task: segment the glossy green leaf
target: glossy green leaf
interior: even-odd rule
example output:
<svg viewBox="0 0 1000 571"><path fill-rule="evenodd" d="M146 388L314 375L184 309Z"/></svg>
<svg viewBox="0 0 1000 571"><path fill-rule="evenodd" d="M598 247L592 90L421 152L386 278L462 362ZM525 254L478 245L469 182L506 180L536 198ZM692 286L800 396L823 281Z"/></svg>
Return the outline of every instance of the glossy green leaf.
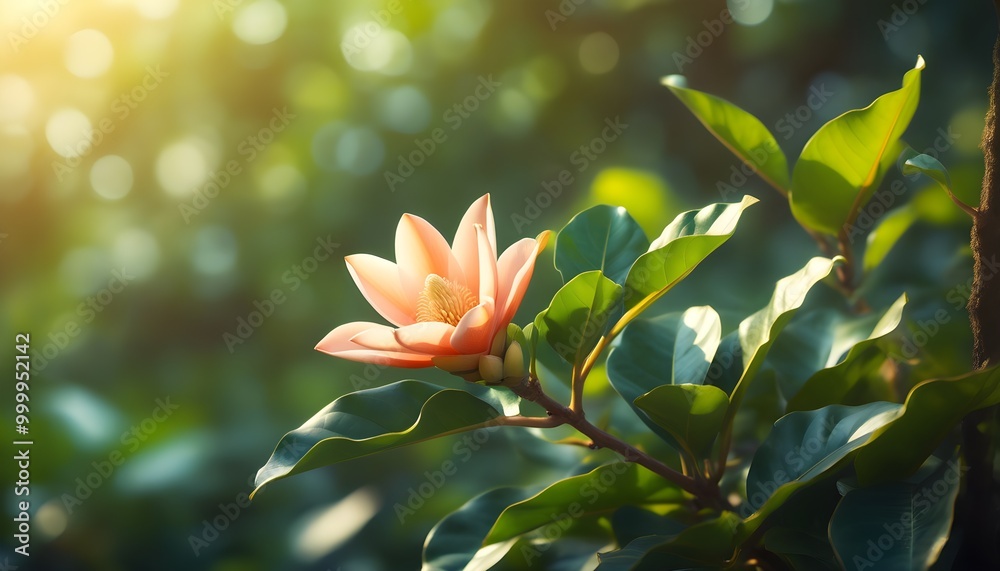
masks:
<svg viewBox="0 0 1000 571"><path fill-rule="evenodd" d="M920 173L929 177L938 183L947 194L951 200L969 214L974 216L975 212L973 208L959 199L953 192L950 177L946 168L935 158L929 155L923 154L919 154L906 160L902 169L904 174L909 175Z"/></svg>
<svg viewBox="0 0 1000 571"><path fill-rule="evenodd" d="M860 209L877 189L900 144L900 137L906 129L917 107L920 93L920 75L925 66L923 59L919 57L916 66L904 75L901 89L883 95L867 107L847 112L822 126L806 144L794 168L792 180L791 206L794 216L804 227L835 236L847 225L852 224Z"/></svg>
<svg viewBox="0 0 1000 571"><path fill-rule="evenodd" d="M804 302L807 295L814 285L831 273L840 258L831 259L814 257L801 270L778 281L771 299L768 305L742 321L739 326L738 332L743 360L743 370L739 380L730 397L731 403L727 411L725 425L731 425L749 385L761 367L768 351L781 331L788 323Z"/></svg>
<svg viewBox="0 0 1000 571"><path fill-rule="evenodd" d="M637 258L646 252L649 246L649 240L642 229L623 207L599 205L577 214L559 233L555 245L555 264L565 282L586 271L600 270L614 282L623 283L631 266Z"/></svg>
<svg viewBox="0 0 1000 571"><path fill-rule="evenodd" d="M508 507L499 517L484 541L484 545L506 541L547 524L566 519L575 520L588 515L607 512L624 505L645 505L681 503L689 497L685 492L642 467L621 460L597 468L590 472L558 481L531 497Z"/></svg>
<svg viewBox="0 0 1000 571"><path fill-rule="evenodd" d="M858 343L852 347L843 361L834 366L820 370L810 377L799 391L788 402L786 411L810 410L833 404L851 404L844 401L855 387L879 368L884 360L884 353L877 345L879 341L897 328L902 319L902 313L907 300L905 293L889 308L876 325L867 339ZM878 382L885 383L880 377Z"/></svg>
<svg viewBox="0 0 1000 571"><path fill-rule="evenodd" d="M754 455L747 477L746 488L749 505L758 511L745 520L742 532L745 537L753 533L768 516L778 508L796 491L814 480L843 466L855 450L868 442L874 432L894 419L899 413L901 406L894 403L879 402L855 407L834 405L813 411L792 412L778 420L769 435Z"/></svg>
<svg viewBox="0 0 1000 571"><path fill-rule="evenodd" d="M947 462L932 458L933 462L907 481L853 489L844 496L830 520L829 535L838 557L845 569L869 569L873 571L926 570L937 560L948 538L953 520L955 500L959 491L962 469L956 458Z"/></svg>
<svg viewBox="0 0 1000 571"><path fill-rule="evenodd" d="M498 517L509 505L521 501L530 496L531 492L523 488L503 487L486 492L469 501L456 511L443 518L430 532L425 541L423 552L423 571L465 571L471 568L487 569L500 560L514 542L505 542L485 548L482 547L483 541Z"/></svg>
<svg viewBox="0 0 1000 571"><path fill-rule="evenodd" d="M662 81L713 135L732 152L745 163L758 169L758 174L772 185L786 191L789 187L789 176L787 159L771 132L756 117L726 100L709 94L682 86L676 76L669 76Z"/></svg>
<svg viewBox="0 0 1000 571"><path fill-rule="evenodd" d="M635 402L636 406L648 415L651 420L668 431L694 454L696 458L704 458L708 455L721 427L729 399L725 392L716 387L708 385L682 384L680 385L663 385L640 397Z"/></svg>
<svg viewBox="0 0 1000 571"><path fill-rule="evenodd" d="M562 287L554 296L548 308L538 315L535 321L539 333L563 359L570 363L581 363L595 346L598 340L608 328L611 314L621 299L622 287L606 277L598 269L577 275Z"/></svg>
<svg viewBox="0 0 1000 571"><path fill-rule="evenodd" d="M511 406L511 402L499 400L500 391L481 391L482 400L464 390L446 389L423 381L405 380L385 386L361 391L342 396L320 411L299 428L288 433L281 439L267 463L259 470L255 481L256 491L266 484L301 472L379 452L479 427L502 414L503 408Z"/></svg>
<svg viewBox="0 0 1000 571"><path fill-rule="evenodd" d="M928 380L915 386L908 395L899 418L877 432L867 446L858 453L855 463L858 479L864 485L881 483L906 477L917 470L952 429L969 413L975 410L1000 403L1000 368L995 367L952 378Z"/></svg>
<svg viewBox="0 0 1000 571"><path fill-rule="evenodd" d="M733 235L742 212L757 201L754 197L745 196L740 203L710 205L700 210L685 212L676 217L652 243L648 252L639 257L629 271L625 283L625 306L627 311L623 319L627 322L644 310L688 275L710 254Z"/></svg>
<svg viewBox="0 0 1000 571"><path fill-rule="evenodd" d="M721 327L718 316L710 306L688 308L683 314L672 314L633 321L622 333L619 343L610 353L607 363L607 375L612 386L649 428L676 449L678 444L671 434L654 422L635 405L635 400L663 384L687 383L702 384L719 343L718 337Z"/></svg>

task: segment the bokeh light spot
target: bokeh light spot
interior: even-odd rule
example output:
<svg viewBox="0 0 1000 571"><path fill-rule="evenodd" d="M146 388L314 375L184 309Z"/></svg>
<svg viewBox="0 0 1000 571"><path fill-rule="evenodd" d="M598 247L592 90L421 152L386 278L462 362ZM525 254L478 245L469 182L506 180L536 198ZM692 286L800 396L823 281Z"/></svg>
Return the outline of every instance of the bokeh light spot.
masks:
<svg viewBox="0 0 1000 571"><path fill-rule="evenodd" d="M131 189L134 181L134 176L130 163L122 157L115 155L107 155L95 161L90 172L90 179L91 185L96 193L103 198L111 200L118 200L127 195Z"/></svg>
<svg viewBox="0 0 1000 571"><path fill-rule="evenodd" d="M431 105L426 96L418 88L411 86L400 86L382 93L378 101L377 112L380 122L388 128L398 132L412 134L421 132L429 125L431 114Z"/></svg>
<svg viewBox="0 0 1000 571"><path fill-rule="evenodd" d="M179 4L179 0L134 0L135 6L140 15L149 20L161 20L169 18L175 11Z"/></svg>
<svg viewBox="0 0 1000 571"><path fill-rule="evenodd" d="M727 4L734 21L745 26L754 26L763 23L772 13L774 6L774 0L728 0Z"/></svg>
<svg viewBox="0 0 1000 571"><path fill-rule="evenodd" d="M156 178L162 188L173 197L184 198L195 192L197 188L207 177L209 168L206 156L195 142L191 140L186 140L169 146L163 150L157 158L156 167Z"/></svg>
<svg viewBox="0 0 1000 571"><path fill-rule="evenodd" d="M79 157L90 150L90 135L92 128L91 122L86 115L77 109L65 108L57 111L51 115L46 124L46 138L53 150L58 154L67 158Z"/></svg>
<svg viewBox="0 0 1000 571"><path fill-rule="evenodd" d="M116 267L124 266L137 279L143 279L153 274L159 266L160 256L160 248L157 239L146 230L138 228L130 228L121 232L115 240L112 249L112 256Z"/></svg>
<svg viewBox="0 0 1000 571"><path fill-rule="evenodd" d="M201 274L210 276L223 275L229 273L235 268L238 257L238 250L236 238L229 229L219 226L208 226L199 230L194 242L192 253L192 263L196 271Z"/></svg>
<svg viewBox="0 0 1000 571"><path fill-rule="evenodd" d="M384 146L381 139L375 131L367 127L359 127L347 130L340 138L336 147L336 164L341 169L359 175L369 174L378 168L384 157Z"/></svg>
<svg viewBox="0 0 1000 571"><path fill-rule="evenodd" d="M410 71L413 56L411 44L405 35L395 30L380 27L375 33L363 27L374 22L368 22L350 29L344 36L345 45L351 45L352 49L345 56L349 65L361 71L372 71L388 75L400 75ZM368 39L366 44L357 41L357 33ZM356 43L346 44L352 41Z"/></svg>
<svg viewBox="0 0 1000 571"><path fill-rule="evenodd" d="M284 7L275 0L258 0L239 11L233 19L232 28L235 35L240 39L248 44L261 45L273 42L283 34L287 25L287 14Z"/></svg>
<svg viewBox="0 0 1000 571"><path fill-rule="evenodd" d="M9 74L0 76L0 123L16 122L25 120L35 105L35 95L31 84L21 76Z"/></svg>
<svg viewBox="0 0 1000 571"><path fill-rule="evenodd" d="M74 33L68 40L65 52L65 64L70 73L82 78L93 78L104 74L111 66L114 56L114 51L111 41L102 32L92 29L87 29Z"/></svg>
<svg viewBox="0 0 1000 571"><path fill-rule="evenodd" d="M586 72L594 74L601 74L609 72L617 65L620 53L618 45L614 38L604 32L596 32L585 37L579 46L579 60L582 67Z"/></svg>

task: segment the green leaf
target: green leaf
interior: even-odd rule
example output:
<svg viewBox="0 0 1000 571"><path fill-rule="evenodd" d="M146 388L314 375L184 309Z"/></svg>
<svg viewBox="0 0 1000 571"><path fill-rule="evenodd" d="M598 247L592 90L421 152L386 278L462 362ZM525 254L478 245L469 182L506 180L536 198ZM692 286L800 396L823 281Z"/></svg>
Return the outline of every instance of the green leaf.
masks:
<svg viewBox="0 0 1000 571"><path fill-rule="evenodd" d="M558 481L531 497L508 507L499 517L484 541L484 545L506 541L545 525L565 520L572 521L588 515L609 512L624 505L674 504L684 502L689 497L681 489L643 468L623 461L601 466L590 472Z"/></svg>
<svg viewBox="0 0 1000 571"><path fill-rule="evenodd" d="M599 554L601 563L597 569L601 571L623 571L635 569L655 558L658 569L717 569L733 556L736 546L736 537L741 522L738 516L731 512L724 512L717 517L695 524L672 536L664 536L652 535L638 538L619 550L612 552Z"/></svg>
<svg viewBox="0 0 1000 571"><path fill-rule="evenodd" d="M794 492L818 478L842 467L853 452L867 442L875 431L895 418L901 407L894 403L879 402L855 407L834 405L813 411L793 412L778 420L769 435L754 455L747 477L746 488L749 505L758 511L745 520L741 533L745 537L751 535L769 515L782 505Z"/></svg>
<svg viewBox="0 0 1000 571"><path fill-rule="evenodd" d="M690 383L702 384L719 342L720 325L718 316L710 306L688 308L683 314L672 314L633 321L623 332L618 345L612 349L607 361L607 375L612 386L651 430L676 449L679 445L670 433L654 422L635 405L636 399L664 384Z"/></svg>
<svg viewBox="0 0 1000 571"><path fill-rule="evenodd" d="M757 201L754 197L745 196L740 203L726 204L714 204L697 211L688 211L677 216L652 243L649 251L638 258L629 271L625 283L625 306L627 311L623 319L624 324L630 321L678 283L709 255L733 235L742 212Z"/></svg>
<svg viewBox="0 0 1000 571"><path fill-rule="evenodd" d="M881 483L906 477L918 469L949 432L969 413L975 410L1000 403L1000 368L996 367L950 378L929 380L916 385L910 392L904 404L901 416L874 434L870 444L860 451L855 461L858 479L864 485Z"/></svg>
<svg viewBox="0 0 1000 571"><path fill-rule="evenodd" d="M447 389L422 381L404 380L385 386L361 391L342 396L320 411L299 428L288 433L281 439L267 463L257 472L254 494L265 484L308 470L411 444L476 428L501 415L504 408L511 406L511 402L496 398L500 391L481 391L485 401L463 390Z"/></svg>
<svg viewBox="0 0 1000 571"><path fill-rule="evenodd" d="M548 308L536 317L535 324L539 332L563 359L574 364L580 364L595 346L598 340L607 329L611 313L619 302L622 294L622 287L609 279L598 270L593 270L577 275L568 282L555 294Z"/></svg>
<svg viewBox="0 0 1000 571"><path fill-rule="evenodd" d="M933 462L908 481L850 490L841 501L830 520L829 537L844 568L866 568L874 571L913 570L926 570L937 560L948 537L952 525L955 500L961 479L961 467L955 459L944 462L932 457Z"/></svg>
<svg viewBox="0 0 1000 571"><path fill-rule="evenodd" d="M865 273L869 273L879 265L886 257L894 246L908 229L918 220L918 212L909 204L892 211L880 219L879 223L867 237L863 261L863 268Z"/></svg>
<svg viewBox="0 0 1000 571"><path fill-rule="evenodd" d="M952 201L969 214L975 216L975 210L970 206L961 201L954 193L952 189L950 177L945 167L935 158L929 155L923 154L919 154L906 160L902 170L905 175L910 175L918 173L924 174L937 182L947 194Z"/></svg>
<svg viewBox="0 0 1000 571"><path fill-rule="evenodd" d="M844 360L835 366L823 369L812 375L798 392L788 402L787 411L816 409L830 404L851 404L844 401L855 387L878 370L884 360L884 353L877 345L880 340L895 330L901 321L903 310L907 300L905 293L889 308L876 325L867 339L858 343L851 348ZM880 376L878 382L885 384Z"/></svg>
<svg viewBox="0 0 1000 571"><path fill-rule="evenodd" d="M923 58L918 57L916 66L904 75L901 89L882 95L866 108L849 111L822 126L806 144L794 168L792 180L791 205L793 214L804 227L836 236L848 225L852 224L860 209L877 189L900 144L900 137L906 129L916 109L920 93L920 74L925 66Z"/></svg>
<svg viewBox="0 0 1000 571"><path fill-rule="evenodd" d="M423 552L423 571L463 571L469 569L469 563L475 561L473 568L487 569L498 561L513 544L513 541L496 544L486 548L482 548L483 540L498 517L509 505L523 500L532 494L524 488L503 487L486 492L469 501L456 511L443 518L430 532L425 541Z"/></svg>
<svg viewBox="0 0 1000 571"><path fill-rule="evenodd" d="M640 397L635 402L636 406L645 412L651 420L667 430L693 453L696 458L703 458L708 455L721 427L729 399L725 392L718 388L710 385L681 384L683 385L663 385Z"/></svg>
<svg viewBox="0 0 1000 571"><path fill-rule="evenodd" d="M615 283L623 283L631 266L637 258L646 252L650 243L642 229L623 207L599 205L577 214L559 233L555 245L555 264L565 282L577 275L592 270L600 270Z"/></svg>
<svg viewBox="0 0 1000 571"><path fill-rule="evenodd" d="M717 139L746 164L756 167L758 174L772 185L787 192L789 185L789 176L787 159L770 131L756 117L726 100L707 93L684 87L678 83L678 76L669 76L662 81Z"/></svg>
<svg viewBox="0 0 1000 571"><path fill-rule="evenodd" d="M785 327L805 300L806 296L813 286L832 272L835 265L841 258L831 259L816 257L811 260L799 271L778 281L771 299L767 306L745 319L739 325L738 332L743 359L743 371L732 393L724 425L730 427L749 385L762 365L767 354L781 330Z"/></svg>
<svg viewBox="0 0 1000 571"><path fill-rule="evenodd" d="M796 571L839 571L842 567L824 557L829 551L829 558L833 559L831 548L826 540L806 531L784 527L775 527L767 530L762 539L762 544L765 549L779 556Z"/></svg>

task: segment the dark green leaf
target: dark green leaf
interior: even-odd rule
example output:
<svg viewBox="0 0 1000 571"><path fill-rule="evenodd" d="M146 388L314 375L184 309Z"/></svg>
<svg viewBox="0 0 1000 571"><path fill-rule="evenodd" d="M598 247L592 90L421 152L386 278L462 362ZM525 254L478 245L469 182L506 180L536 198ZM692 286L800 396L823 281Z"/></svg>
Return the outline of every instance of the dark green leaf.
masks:
<svg viewBox="0 0 1000 571"><path fill-rule="evenodd" d="M779 419L769 435L754 455L747 477L746 489L749 505L758 511L746 520L743 530L746 535L750 534L797 490L823 475L840 468L855 450L868 442L873 432L896 417L901 407L897 404L880 402L855 407L829 406L815 411L793 412Z"/></svg>
<svg viewBox="0 0 1000 571"><path fill-rule="evenodd" d="M483 391L482 395L491 401L487 402L463 390L447 389L421 381L405 380L381 387L355 392L339 398L319 412L299 428L286 434L280 441L267 463L257 472L255 492L267 483L312 469L478 427L502 414L505 406L510 406L511 402L498 400L499 391Z"/></svg>
<svg viewBox="0 0 1000 571"><path fill-rule="evenodd" d="M539 332L563 359L571 363L580 364L595 346L598 340L608 328L611 313L619 302L622 294L622 287L609 279L598 270L578 274L562 287L553 298L548 308L538 315L535 324Z"/></svg>
<svg viewBox="0 0 1000 571"><path fill-rule="evenodd" d="M869 444L859 452L855 462L858 478L865 485L886 482L906 477L918 469L948 433L971 411L1000 403L1000 368L996 367L951 378L929 380L919 384L910 391L899 417L876 433Z"/></svg>
<svg viewBox="0 0 1000 571"><path fill-rule="evenodd" d="M484 545L506 541L544 525L575 520L591 514L609 512L624 505L679 504L687 499L686 493L651 472L634 464L618 461L600 467L588 473L564 479L549 486L534 496L510 506L502 513L484 541Z"/></svg>
<svg viewBox="0 0 1000 571"><path fill-rule="evenodd" d="M431 530L426 539L423 551L423 571L465 571L470 563L475 560L481 569L487 569L504 555L513 543L506 542L482 549L483 541L497 518L508 505L521 501L532 494L527 489L506 487L492 490L477 496L443 519Z"/></svg>
<svg viewBox="0 0 1000 571"><path fill-rule="evenodd" d="M870 569L874 571L914 570L925 571L936 561L949 536L953 518L954 505L961 479L962 468L956 459L946 462L933 458L931 462L907 481L850 490L841 501L830 520L829 537L845 569Z"/></svg>
<svg viewBox="0 0 1000 571"><path fill-rule="evenodd" d="M649 416L651 420L668 431L699 459L707 457L719 432L729 400L725 392L715 386L707 385L681 384L683 385L663 385L640 397L635 401L636 405Z"/></svg>
<svg viewBox="0 0 1000 571"><path fill-rule="evenodd" d="M894 331L902 319L902 312L907 300L905 293L887 310L866 340L860 342L851 348L844 360L835 366L821 370L811 376L798 393L788 401L787 411L816 409L831 404L849 404L844 401L857 384L877 370L884 360L884 354L877 346L878 341ZM885 383L879 375L878 382Z"/></svg>
<svg viewBox="0 0 1000 571"><path fill-rule="evenodd" d="M642 229L623 207L600 205L584 211L577 215L559 232L555 247L555 264L564 280L568 281L578 274L593 270L600 270L614 282L623 283L631 266L637 258L646 252L649 246L649 241Z"/></svg>

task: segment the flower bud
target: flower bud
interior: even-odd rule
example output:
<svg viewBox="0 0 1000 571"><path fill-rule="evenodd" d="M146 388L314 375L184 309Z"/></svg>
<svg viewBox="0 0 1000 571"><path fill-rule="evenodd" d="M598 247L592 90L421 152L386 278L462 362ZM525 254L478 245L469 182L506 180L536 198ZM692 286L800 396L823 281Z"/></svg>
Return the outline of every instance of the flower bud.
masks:
<svg viewBox="0 0 1000 571"><path fill-rule="evenodd" d="M492 355L484 355L479 358L479 372L481 377L487 384L492 385L500 383L504 377L504 362L500 357Z"/></svg>
<svg viewBox="0 0 1000 571"><path fill-rule="evenodd" d="M490 354L499 357L503 357L508 337L506 327L497 332L492 342Z"/></svg>
<svg viewBox="0 0 1000 571"><path fill-rule="evenodd" d="M505 379L515 379L520 380L526 375L524 353L519 343L515 341L511 343L505 354L503 372Z"/></svg>

